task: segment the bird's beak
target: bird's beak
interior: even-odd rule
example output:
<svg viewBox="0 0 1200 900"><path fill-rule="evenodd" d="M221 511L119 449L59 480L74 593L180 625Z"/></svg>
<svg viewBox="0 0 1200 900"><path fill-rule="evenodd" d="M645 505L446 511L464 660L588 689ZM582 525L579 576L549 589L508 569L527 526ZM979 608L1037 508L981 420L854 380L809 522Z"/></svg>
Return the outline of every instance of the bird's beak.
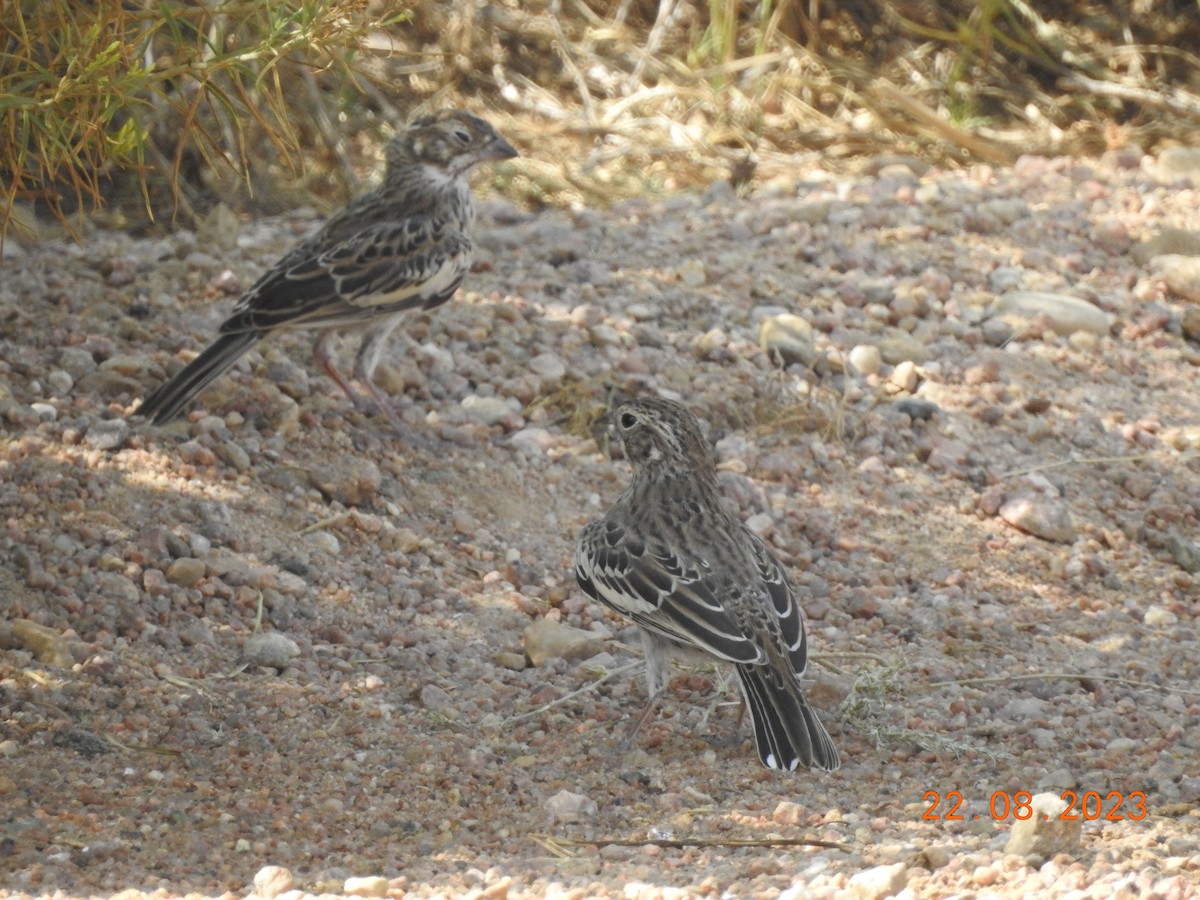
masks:
<svg viewBox="0 0 1200 900"><path fill-rule="evenodd" d="M488 144L484 152L485 154L483 158L486 161L497 161L514 158L519 156L518 151L505 139L501 135L496 135Z"/></svg>

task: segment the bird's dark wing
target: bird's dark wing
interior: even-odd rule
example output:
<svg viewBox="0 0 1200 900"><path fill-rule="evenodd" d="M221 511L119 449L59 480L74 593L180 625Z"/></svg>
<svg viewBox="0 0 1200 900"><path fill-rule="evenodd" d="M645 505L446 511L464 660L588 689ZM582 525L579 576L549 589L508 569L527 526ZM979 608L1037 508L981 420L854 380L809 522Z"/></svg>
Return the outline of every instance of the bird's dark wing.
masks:
<svg viewBox="0 0 1200 900"><path fill-rule="evenodd" d="M787 575L780 563L751 529L743 525L743 530L753 551L753 558L763 585L771 602L771 606L778 618L779 633L783 640L783 647L793 671L798 678L803 675L807 666L807 637L802 613Z"/></svg>
<svg viewBox="0 0 1200 900"><path fill-rule="evenodd" d="M470 264L472 246L469 236L450 220L430 215L416 215L400 220L371 224L332 244L322 243L320 235L286 256L260 279L236 305L232 316L221 326L224 333L249 330L264 331L279 327L350 324L381 314L415 308L431 308L449 299L460 284Z"/></svg>
<svg viewBox="0 0 1200 900"><path fill-rule="evenodd" d="M610 518L590 523L581 535L576 561L576 579L584 592L649 630L684 645L696 645L718 657L745 665L765 662L764 650L747 637L720 599L727 595L732 585L716 576L705 560L685 560L656 541L644 539Z"/></svg>

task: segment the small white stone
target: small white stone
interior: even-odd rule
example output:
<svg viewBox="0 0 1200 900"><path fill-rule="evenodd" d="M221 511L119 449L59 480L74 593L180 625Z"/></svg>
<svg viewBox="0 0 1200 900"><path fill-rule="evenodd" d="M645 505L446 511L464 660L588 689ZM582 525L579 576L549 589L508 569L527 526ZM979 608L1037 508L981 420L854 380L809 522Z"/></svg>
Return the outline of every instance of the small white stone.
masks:
<svg viewBox="0 0 1200 900"><path fill-rule="evenodd" d="M1152 606L1147 609L1143 615L1143 620L1146 625L1151 626L1171 626L1177 624L1178 620L1178 616L1169 610L1159 606Z"/></svg>
<svg viewBox="0 0 1200 900"><path fill-rule="evenodd" d="M847 358L852 370L861 375L866 376L878 373L882 365L882 357L878 348L871 345L857 345L850 350Z"/></svg>
<svg viewBox="0 0 1200 900"><path fill-rule="evenodd" d="M497 397L483 397L472 394L464 398L461 402L462 409L469 414L471 418L486 425L495 425L513 415L513 411L506 401Z"/></svg>
<svg viewBox="0 0 1200 900"><path fill-rule="evenodd" d="M255 874L253 882L255 894L263 900L272 900L293 887L294 879L289 869L280 866L270 865L262 868Z"/></svg>
<svg viewBox="0 0 1200 900"><path fill-rule="evenodd" d="M364 876L362 877L350 877L345 880L343 888L344 893L351 896L366 897L385 897L390 887L388 880L380 876Z"/></svg>
<svg viewBox="0 0 1200 900"><path fill-rule="evenodd" d="M894 864L877 866L857 873L849 879L848 886L852 896L861 900L881 900L894 896L904 889L907 883L908 868L903 862Z"/></svg>

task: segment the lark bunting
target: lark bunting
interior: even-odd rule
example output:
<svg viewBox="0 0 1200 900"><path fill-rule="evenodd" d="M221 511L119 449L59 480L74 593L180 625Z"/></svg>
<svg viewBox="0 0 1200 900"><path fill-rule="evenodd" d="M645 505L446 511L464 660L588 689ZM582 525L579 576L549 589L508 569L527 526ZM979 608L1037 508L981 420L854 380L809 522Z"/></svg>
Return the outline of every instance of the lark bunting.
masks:
<svg viewBox="0 0 1200 900"><path fill-rule="evenodd" d="M589 524L580 535L576 559L576 578L584 592L640 625L646 659L648 687L652 704L667 683L667 657L673 646L703 651L734 664L752 717L758 753L763 763L772 769L793 770L801 766L832 770L839 766L838 751L798 683L807 662L807 640L802 614L785 570L760 538L727 509L719 495L714 462L697 420L685 406L665 399L641 399L621 405L611 416L633 470L632 483L605 516Z"/></svg>
<svg viewBox="0 0 1200 900"><path fill-rule="evenodd" d="M487 122L469 112L450 110L415 119L390 141L386 149L386 168L382 183L341 210L258 279L220 327L218 339L166 383L146 397L136 412L161 424L173 418L200 391L268 333L279 329L318 328L313 357L357 406L361 401L331 358L331 342L338 331L349 328L364 330L353 373L368 389L382 410L395 421L392 411L372 379L386 340L407 310L435 308L452 297L470 267L473 249L469 230L474 218L474 202L466 176L477 164L516 157L517 151Z"/></svg>

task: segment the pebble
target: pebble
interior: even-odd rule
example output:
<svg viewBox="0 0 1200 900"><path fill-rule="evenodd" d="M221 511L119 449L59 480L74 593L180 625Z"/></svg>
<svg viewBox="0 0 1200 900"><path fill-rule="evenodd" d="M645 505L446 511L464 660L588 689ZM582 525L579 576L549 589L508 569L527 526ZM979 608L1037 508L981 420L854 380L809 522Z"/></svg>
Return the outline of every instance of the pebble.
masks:
<svg viewBox="0 0 1200 900"><path fill-rule="evenodd" d="M1043 317L1055 333L1065 337L1077 331L1086 331L1103 336L1109 333L1114 317L1084 299L1066 294L1032 291L1015 291L999 297L989 306L989 315L1001 319L1014 328L1024 328L1034 320Z"/></svg>
<svg viewBox="0 0 1200 900"><path fill-rule="evenodd" d="M850 877L847 886L851 896L860 900L881 900L898 894L907 886L908 869L905 863L896 863L889 865L881 865L857 873Z"/></svg>
<svg viewBox="0 0 1200 900"><path fill-rule="evenodd" d="M261 632L248 637L243 646L242 658L247 665L274 668L281 671L291 665L292 660L301 654L300 648L295 641L278 632Z"/></svg>
<svg viewBox="0 0 1200 900"><path fill-rule="evenodd" d="M216 456L238 472L243 473L249 471L251 464L251 459L247 451L237 444L231 441L226 441L217 445L214 452Z"/></svg>
<svg viewBox="0 0 1200 900"><path fill-rule="evenodd" d="M684 284L690 287L697 287L706 283L708 279L704 264L699 260L693 257L684 260L675 269L676 277Z"/></svg>
<svg viewBox="0 0 1200 900"><path fill-rule="evenodd" d="M894 366L907 361L920 365L930 360L930 353L927 347L911 335L901 332L896 332L875 343L884 363Z"/></svg>
<svg viewBox="0 0 1200 900"><path fill-rule="evenodd" d="M470 394L461 401L462 409L474 420L488 426L496 425L515 415L514 411L504 399L497 397L487 397Z"/></svg>
<svg viewBox="0 0 1200 900"><path fill-rule="evenodd" d="M96 420L87 429L84 439L88 446L100 450L114 450L123 446L130 433L130 427L124 419Z"/></svg>
<svg viewBox="0 0 1200 900"><path fill-rule="evenodd" d="M592 818L598 814L598 806L595 801L585 795L568 791L564 789L545 800L542 806L554 823L567 823L585 821Z"/></svg>
<svg viewBox="0 0 1200 900"><path fill-rule="evenodd" d="M911 360L904 360L896 365L888 378L888 383L900 392L911 393L915 391L918 383L917 365Z"/></svg>
<svg viewBox="0 0 1200 900"><path fill-rule="evenodd" d="M165 573L167 580L173 584L185 587L192 587L205 575L206 565L202 560L186 557L182 557L172 561Z"/></svg>
<svg viewBox="0 0 1200 900"><path fill-rule="evenodd" d="M1058 793L1045 792L1033 795L1031 802L1032 815L1027 819L1014 821L1005 848L1006 853L1024 857L1034 857L1040 860L1048 859L1060 853L1072 855L1079 851L1082 837L1082 817L1071 819L1059 818L1069 805Z"/></svg>
<svg viewBox="0 0 1200 900"><path fill-rule="evenodd" d="M852 370L859 375L867 376L877 374L882 366L882 356L878 348L872 345L859 344L853 347L847 356L847 360Z"/></svg>
<svg viewBox="0 0 1200 900"><path fill-rule="evenodd" d="M419 697L421 706L427 709L436 710L448 718L456 718L457 712L453 699L449 693L439 685L432 683L427 683L420 688Z"/></svg>
<svg viewBox="0 0 1200 900"><path fill-rule="evenodd" d="M550 658L561 658L568 661L578 661L592 657L603 650L603 637L596 632L573 627L547 615L536 619L526 628L524 636L525 655L534 667L540 667Z"/></svg>
<svg viewBox="0 0 1200 900"><path fill-rule="evenodd" d="M565 362L556 354L549 352L545 352L536 355L529 359L526 364L530 370L541 378L546 386L554 387L565 377L567 369Z"/></svg>
<svg viewBox="0 0 1200 900"><path fill-rule="evenodd" d="M73 666L75 661L68 644L60 632L26 619L17 618L13 620L9 626L9 631L17 644L30 652L36 660L42 663L67 668Z"/></svg>
<svg viewBox="0 0 1200 900"><path fill-rule="evenodd" d="M1200 184L1200 148L1184 146L1175 146L1163 150L1156 159L1154 169L1159 178L1170 181L1180 177L1189 180L1194 184Z"/></svg>
<svg viewBox="0 0 1200 900"><path fill-rule="evenodd" d="M263 900L273 900L281 894L292 889L294 885L294 879L290 870L281 866L270 865L262 868L255 874L253 881L255 895Z"/></svg>
<svg viewBox="0 0 1200 900"><path fill-rule="evenodd" d="M780 801L773 812L772 820L775 824L787 826L796 826L804 824L807 818L805 810L801 804L791 801Z"/></svg>
<svg viewBox="0 0 1200 900"><path fill-rule="evenodd" d="M382 478L379 468L372 460L355 455L343 455L333 462L313 466L309 471L309 482L327 498L350 507L366 505L372 502L378 494Z"/></svg>
<svg viewBox="0 0 1200 900"><path fill-rule="evenodd" d="M759 326L759 345L771 360L785 367L792 364L798 364L811 367L819 357L813 342L813 327L806 319L794 314L781 314L765 318Z"/></svg>
<svg viewBox="0 0 1200 900"><path fill-rule="evenodd" d="M513 433L509 438L509 442L513 447L531 455L541 455L546 450L553 446L556 441L555 437L548 429L537 426L528 426Z"/></svg>
<svg viewBox="0 0 1200 900"><path fill-rule="evenodd" d="M1076 530L1066 505L1058 499L1040 496L1021 496L1006 500L999 508L999 515L1002 520L1021 531L1046 540L1063 543L1071 543L1075 540Z"/></svg>
<svg viewBox="0 0 1200 900"><path fill-rule="evenodd" d="M525 669L527 665L527 660L524 654L505 651L501 651L494 654L493 659L495 663L503 668L513 671L521 671Z"/></svg>
<svg viewBox="0 0 1200 900"><path fill-rule="evenodd" d="M1155 257L1152 261L1153 270L1164 282L1169 293L1191 302L1200 302L1200 255L1190 256L1175 254L1168 254Z"/></svg>
<svg viewBox="0 0 1200 900"><path fill-rule="evenodd" d="M350 896L377 898L387 896L390 888L389 880L381 876L357 876L345 879L343 886L343 893Z"/></svg>
<svg viewBox="0 0 1200 900"><path fill-rule="evenodd" d="M1179 228L1163 228L1160 232L1138 243L1131 248L1131 255L1140 266L1145 266L1151 263L1154 257L1175 254L1190 257L1200 256L1200 232Z"/></svg>
<svg viewBox="0 0 1200 900"><path fill-rule="evenodd" d="M1180 321L1181 329L1185 337L1200 344L1200 306L1190 306L1183 311Z"/></svg>

